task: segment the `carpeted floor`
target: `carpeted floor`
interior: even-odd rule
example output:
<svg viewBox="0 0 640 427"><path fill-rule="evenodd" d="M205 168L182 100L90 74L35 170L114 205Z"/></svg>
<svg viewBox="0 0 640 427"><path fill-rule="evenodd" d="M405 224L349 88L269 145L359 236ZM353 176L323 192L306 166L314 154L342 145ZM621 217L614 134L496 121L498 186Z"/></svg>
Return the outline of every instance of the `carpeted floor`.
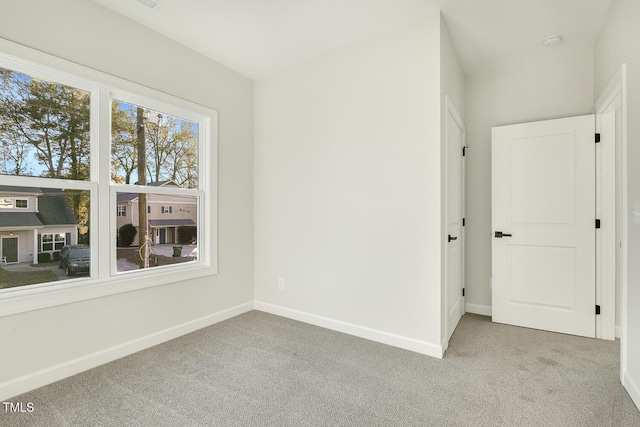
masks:
<svg viewBox="0 0 640 427"><path fill-rule="evenodd" d="M294 426L317 425L367 426L640 426L640 414L619 381L619 342L588 339L491 323L489 318L468 314L464 316L453 336L444 359L440 360L257 311L253 311L12 399L11 402L33 402L34 413L6 414L0 410L0 426Z"/></svg>

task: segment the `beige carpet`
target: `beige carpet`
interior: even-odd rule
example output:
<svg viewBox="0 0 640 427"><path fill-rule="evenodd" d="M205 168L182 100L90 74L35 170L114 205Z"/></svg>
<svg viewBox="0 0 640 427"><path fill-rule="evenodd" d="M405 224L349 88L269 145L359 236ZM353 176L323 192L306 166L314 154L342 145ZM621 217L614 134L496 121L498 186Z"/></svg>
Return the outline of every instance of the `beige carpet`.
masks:
<svg viewBox="0 0 640 427"><path fill-rule="evenodd" d="M619 382L619 342L588 339L495 324L485 317L466 314L456 330L444 359L436 359L260 312L254 311L9 400L13 402L32 402L36 411L26 414L0 414L0 426L294 426L317 425L372 426L640 426L640 414Z"/></svg>

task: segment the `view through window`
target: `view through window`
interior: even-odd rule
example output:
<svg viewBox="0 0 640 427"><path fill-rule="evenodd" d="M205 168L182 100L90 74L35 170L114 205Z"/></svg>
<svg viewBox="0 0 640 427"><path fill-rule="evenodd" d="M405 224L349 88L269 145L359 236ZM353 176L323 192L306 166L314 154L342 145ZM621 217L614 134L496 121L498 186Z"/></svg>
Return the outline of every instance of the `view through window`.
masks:
<svg viewBox="0 0 640 427"><path fill-rule="evenodd" d="M5 177L0 188L0 290L83 277L90 280L101 280L117 274L143 270L194 264L202 260L199 238L202 229L201 218L206 217L208 204L200 181L202 172L203 123L210 123L210 116L184 109L167 103L133 94L110 95L109 125L96 126L101 115L96 111L102 104L95 99L103 94L94 83L31 64L19 72L6 65L0 52L0 174ZM97 202L101 193L110 201L109 209L98 208ZM101 170L110 171L107 183L99 181L98 164ZM108 263L98 263L98 249L108 257ZM112 238L98 240L97 235L108 229ZM110 129L110 135L92 133L92 129ZM101 155L106 141L111 156ZM92 236L92 217L98 227ZM109 93L123 94L116 89Z"/></svg>

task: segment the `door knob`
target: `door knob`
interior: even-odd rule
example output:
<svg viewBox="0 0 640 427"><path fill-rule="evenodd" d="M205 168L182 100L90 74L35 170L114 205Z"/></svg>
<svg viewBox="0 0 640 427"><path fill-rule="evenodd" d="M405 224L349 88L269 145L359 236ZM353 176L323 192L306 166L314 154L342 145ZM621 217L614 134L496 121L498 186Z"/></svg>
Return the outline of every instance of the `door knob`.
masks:
<svg viewBox="0 0 640 427"><path fill-rule="evenodd" d="M495 238L510 237L512 237L512 234L510 234L504 233L500 231L496 231L495 234Z"/></svg>
<svg viewBox="0 0 640 427"><path fill-rule="evenodd" d="M454 236L448 235L448 242L450 242L454 240L457 240L457 236Z"/></svg>

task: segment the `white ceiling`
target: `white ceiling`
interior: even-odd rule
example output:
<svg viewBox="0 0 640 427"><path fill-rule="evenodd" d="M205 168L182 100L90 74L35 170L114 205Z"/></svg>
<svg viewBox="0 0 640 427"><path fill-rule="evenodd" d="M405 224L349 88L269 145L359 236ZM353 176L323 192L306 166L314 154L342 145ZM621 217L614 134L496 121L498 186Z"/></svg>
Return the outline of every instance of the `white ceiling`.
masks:
<svg viewBox="0 0 640 427"><path fill-rule="evenodd" d="M94 0L99 3L148 27L252 79L259 79L328 51L386 31L441 9L465 72L469 74L484 70L511 57L544 49L542 43L548 35L562 34L565 46L593 44L612 0L143 0L144 3L158 1L161 7L150 9L136 0Z"/></svg>

